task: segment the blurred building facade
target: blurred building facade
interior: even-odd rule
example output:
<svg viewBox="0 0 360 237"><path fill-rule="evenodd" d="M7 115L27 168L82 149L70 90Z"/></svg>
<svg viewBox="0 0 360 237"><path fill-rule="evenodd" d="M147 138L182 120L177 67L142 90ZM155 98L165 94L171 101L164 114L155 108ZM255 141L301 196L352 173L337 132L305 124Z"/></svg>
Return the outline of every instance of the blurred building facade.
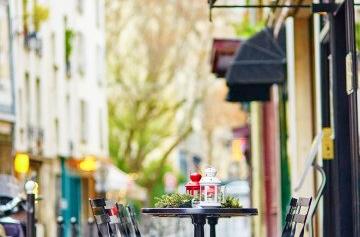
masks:
<svg viewBox="0 0 360 237"><path fill-rule="evenodd" d="M88 217L88 206L86 201L90 195L102 189L95 190L94 161L108 157L107 128L107 112L105 67L104 0L90 1L47 1L43 0L31 1L16 0L1 4L1 25L10 27L8 37L5 30L1 32L3 40L1 44L1 88L7 89L6 94L1 94L1 103L8 103L1 107L1 154L0 165L2 173L14 174L21 180L32 178L39 182L39 192L45 201L39 203L38 215L39 229L46 236L56 236L56 215L63 215L68 223L73 215L81 222ZM13 173L13 158L18 153L27 154L30 158L30 169L26 175ZM5 62L9 63L7 71L2 69L6 66ZM13 65L10 60L5 60L5 57L13 58ZM86 160L86 165L79 165Z"/></svg>
<svg viewBox="0 0 360 237"><path fill-rule="evenodd" d="M322 3L314 6L313 10L298 7L286 8L279 7L270 12L267 22L268 28L263 31L271 31L275 41L281 40L281 32L285 26L286 50L286 64L282 76L284 81L273 81L270 89L266 88L267 97L264 92L251 94L252 98L244 98L246 91L242 90L233 101L251 100L250 113L251 135L251 161L253 205L259 208L260 215L254 219L255 236L279 236L290 197L313 197L313 205L310 211L313 233L308 232L308 236L358 236L360 228L359 213L359 178L358 85L357 57L358 43L358 27L355 20L356 12L353 1L336 1L336 4ZM248 63L246 68L239 69L237 76L240 83L246 76L250 78L244 86L248 89L255 84L265 67L260 58L255 64L257 71L250 72ZM325 180L319 173L319 168L323 169L326 179L326 185L322 198L322 202L318 202L320 188ZM249 44L255 45L264 38L261 32L249 40ZM239 50L236 64L241 65L241 60L249 60ZM267 78L274 78L276 70L267 71ZM275 4L297 4L291 1L280 1ZM226 77L230 91L238 88L231 88L231 78ZM313 147L315 157L308 156ZM308 0L301 4L312 4ZM242 52L251 48L243 47ZM276 52L278 48L274 47L272 53ZM319 139L314 143L315 136Z"/></svg>
<svg viewBox="0 0 360 237"><path fill-rule="evenodd" d="M0 172L2 173L9 174L11 171L12 165L7 162L12 153L13 135L13 130L15 119L14 81L14 76L12 67L13 65L13 58L10 29L10 9L8 5L4 0L0 4L0 21L1 29L0 58L0 165Z"/></svg>
<svg viewBox="0 0 360 237"><path fill-rule="evenodd" d="M302 186L297 188L301 177L308 168L306 158L311 146L311 142L315 136L321 134L322 139L318 147L319 152L315 162L321 166L326 176L326 184L323 196L323 203L319 205L312 220L315 235L324 236L358 236L360 232L359 209L359 187L358 106L357 98L358 94L357 55L356 43L360 35L355 35L355 8L352 1L337 1L333 8L326 10L322 9L331 5L325 3L316 5L313 11L296 9L292 11L285 9L275 11L273 25L275 29L285 23L287 30L287 42L288 109L289 157L293 195L318 197L318 188L324 180L313 167L309 170ZM283 20L281 15L294 15Z"/></svg>

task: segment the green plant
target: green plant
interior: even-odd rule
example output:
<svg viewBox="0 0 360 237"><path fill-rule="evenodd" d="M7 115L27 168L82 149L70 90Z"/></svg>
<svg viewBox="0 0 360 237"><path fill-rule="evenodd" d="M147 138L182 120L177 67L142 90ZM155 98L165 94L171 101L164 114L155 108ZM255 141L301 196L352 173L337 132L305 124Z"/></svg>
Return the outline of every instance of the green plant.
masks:
<svg viewBox="0 0 360 237"><path fill-rule="evenodd" d="M65 32L65 57L66 63L68 63L70 62L70 58L73 50L73 40L75 36L75 32L74 31L70 29L66 29Z"/></svg>
<svg viewBox="0 0 360 237"><path fill-rule="evenodd" d="M39 31L42 23L48 19L49 17L49 8L39 4L35 4L33 10L33 20L35 31Z"/></svg>
<svg viewBox="0 0 360 237"><path fill-rule="evenodd" d="M226 196L224 201L221 203L221 207L224 208L238 208L242 207L240 203L239 199L236 198L231 196Z"/></svg>
<svg viewBox="0 0 360 237"><path fill-rule="evenodd" d="M359 51L360 49L360 22L356 22L355 25L355 35L356 43L355 41L356 45L356 50Z"/></svg>
<svg viewBox="0 0 360 237"><path fill-rule="evenodd" d="M237 36L244 38L242 39L247 39L249 38L258 32L265 27L265 21L261 21L256 23L257 24L251 24L248 19L249 18L244 18L244 19L241 23L233 25L235 31Z"/></svg>
<svg viewBox="0 0 360 237"><path fill-rule="evenodd" d="M174 193L175 194L170 194L164 195L159 198L155 198L156 200L155 207L160 208L191 208L192 206L192 201L193 197L190 195L186 194L182 194Z"/></svg>

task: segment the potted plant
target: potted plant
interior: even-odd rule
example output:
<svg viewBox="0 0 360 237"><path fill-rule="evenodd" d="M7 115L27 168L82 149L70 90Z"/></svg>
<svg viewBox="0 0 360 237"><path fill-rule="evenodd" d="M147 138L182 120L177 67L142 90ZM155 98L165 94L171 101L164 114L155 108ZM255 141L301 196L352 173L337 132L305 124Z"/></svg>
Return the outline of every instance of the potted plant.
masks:
<svg viewBox="0 0 360 237"><path fill-rule="evenodd" d="M70 30L69 28L65 30L65 54L66 72L68 77L72 76L71 75L71 57L73 50L73 40L75 36L75 32L71 29Z"/></svg>

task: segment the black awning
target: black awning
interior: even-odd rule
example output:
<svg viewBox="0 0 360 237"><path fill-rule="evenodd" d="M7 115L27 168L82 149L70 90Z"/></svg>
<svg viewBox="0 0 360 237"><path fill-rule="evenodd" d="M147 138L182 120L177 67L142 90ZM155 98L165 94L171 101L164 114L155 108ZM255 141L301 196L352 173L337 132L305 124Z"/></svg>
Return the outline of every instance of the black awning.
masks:
<svg viewBox="0 0 360 237"><path fill-rule="evenodd" d="M270 84L262 84L260 85L248 85L236 86L228 87L228 95L227 93L226 101L233 102L240 102L261 101L266 101L270 100L270 89L272 85Z"/></svg>
<svg viewBox="0 0 360 237"><path fill-rule="evenodd" d="M229 88L229 92L227 100L232 101L268 100L270 96L270 87L274 84L282 84L285 80L286 72L285 68L286 62L286 41L285 28L283 27L280 31L277 37L274 37L274 31L270 28L266 28L242 44L236 54L235 59L229 68L226 76L227 84Z"/></svg>

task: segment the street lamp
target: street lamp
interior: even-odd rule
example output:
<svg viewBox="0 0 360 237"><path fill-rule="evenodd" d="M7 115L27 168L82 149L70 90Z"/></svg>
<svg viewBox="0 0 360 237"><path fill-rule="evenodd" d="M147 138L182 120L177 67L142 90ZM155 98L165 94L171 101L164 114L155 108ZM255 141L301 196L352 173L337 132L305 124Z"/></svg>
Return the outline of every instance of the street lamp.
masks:
<svg viewBox="0 0 360 237"><path fill-rule="evenodd" d="M90 172L95 171L97 167L96 162L96 158L93 156L87 156L80 162L79 167L82 171Z"/></svg>
<svg viewBox="0 0 360 237"><path fill-rule="evenodd" d="M21 174L25 174L29 171L30 161L29 155L25 153L18 153L15 155L14 164L14 168L16 172Z"/></svg>

